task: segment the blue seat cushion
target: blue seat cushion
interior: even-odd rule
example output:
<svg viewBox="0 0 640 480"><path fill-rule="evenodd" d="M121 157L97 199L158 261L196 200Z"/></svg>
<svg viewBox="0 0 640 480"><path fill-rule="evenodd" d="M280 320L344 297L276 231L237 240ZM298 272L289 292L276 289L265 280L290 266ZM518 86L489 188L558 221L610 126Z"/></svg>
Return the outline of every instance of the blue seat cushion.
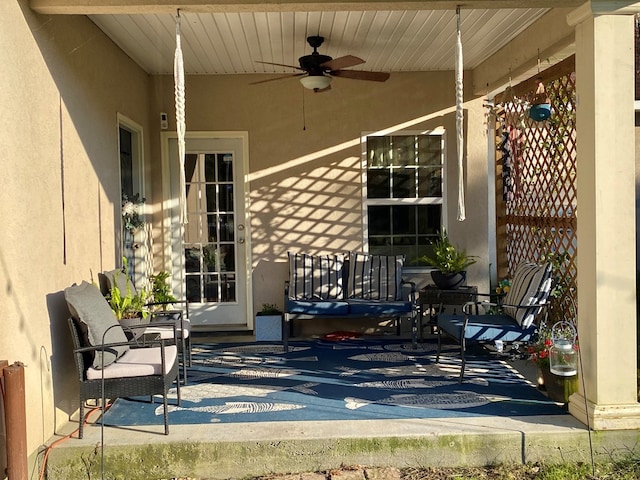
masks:
<svg viewBox="0 0 640 480"><path fill-rule="evenodd" d="M408 301L381 301L361 299L348 299L347 302L349 306L349 314L353 316L361 316L365 317L370 316L387 316L391 317L404 315L412 312L412 304Z"/></svg>
<svg viewBox="0 0 640 480"><path fill-rule="evenodd" d="M346 301L340 300L296 300L288 298L287 301L286 312L294 314L323 315L330 315L334 316L345 315L349 314L349 306Z"/></svg>
<svg viewBox="0 0 640 480"><path fill-rule="evenodd" d="M536 331L537 327L533 325L526 329L522 329L515 319L506 315L471 315L465 333L465 339L469 341L490 342L497 340L508 342L520 341L525 342L529 342ZM442 329L444 332L460 341L462 336L465 315L457 315L445 314L438 316L437 322L438 328Z"/></svg>

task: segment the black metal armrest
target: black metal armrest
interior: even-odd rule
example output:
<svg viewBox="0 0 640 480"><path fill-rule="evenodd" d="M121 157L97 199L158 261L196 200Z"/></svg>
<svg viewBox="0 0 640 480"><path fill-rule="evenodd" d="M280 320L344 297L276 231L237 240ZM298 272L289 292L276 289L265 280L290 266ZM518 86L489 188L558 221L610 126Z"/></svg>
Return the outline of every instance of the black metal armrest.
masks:
<svg viewBox="0 0 640 480"><path fill-rule="evenodd" d="M415 306L417 303L417 297L416 292L417 294L416 286L415 282L402 279L401 282L401 286L408 286L409 288L409 299Z"/></svg>

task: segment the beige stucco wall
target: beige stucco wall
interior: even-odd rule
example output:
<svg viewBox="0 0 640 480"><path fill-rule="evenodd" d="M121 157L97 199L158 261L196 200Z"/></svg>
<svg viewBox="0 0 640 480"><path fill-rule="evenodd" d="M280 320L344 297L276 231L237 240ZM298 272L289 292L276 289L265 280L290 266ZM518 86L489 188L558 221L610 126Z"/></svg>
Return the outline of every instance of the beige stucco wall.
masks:
<svg viewBox="0 0 640 480"><path fill-rule="evenodd" d="M0 338L0 359L25 362L27 429L28 450L31 454L57 430L78 407L77 389L66 318L68 314L61 290L73 283L88 280L100 270L114 268L118 250L113 224L118 221L120 200L117 111L144 126L148 124L148 77L85 17L41 16L33 14L26 1L0 1L0 107L5 119L0 135L3 154L0 159L3 174L0 202L2 225L0 229L0 284L2 311L2 334ZM0 478L5 470L5 438L0 438Z"/></svg>
<svg viewBox="0 0 640 480"><path fill-rule="evenodd" d="M454 72L394 73L385 84L336 78L330 91L316 94L303 88L296 78L249 86L257 77L245 75L210 76L189 76L186 81L187 131L247 131L249 136L250 202L254 306L258 308L264 303L283 304L283 284L287 275L287 252L334 253L362 249L362 194L360 137L363 132L400 129L418 131L444 127L447 133L447 154L448 228L455 243L480 257L480 261L469 269L469 281L488 289L487 236L487 143L482 100L470 98L466 104L467 222L456 222L457 176L455 137ZM160 112L170 112L170 130L175 130L172 77L157 77L153 88L156 99L152 115L159 117ZM470 91L471 75L466 79Z"/></svg>

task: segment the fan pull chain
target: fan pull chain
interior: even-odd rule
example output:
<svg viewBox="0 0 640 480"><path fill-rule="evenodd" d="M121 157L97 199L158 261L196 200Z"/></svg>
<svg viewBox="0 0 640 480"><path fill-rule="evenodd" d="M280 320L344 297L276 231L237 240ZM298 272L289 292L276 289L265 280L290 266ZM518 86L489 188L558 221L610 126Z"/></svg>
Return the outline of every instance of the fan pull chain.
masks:
<svg viewBox="0 0 640 480"><path fill-rule="evenodd" d="M306 122L305 103L305 95L304 88L301 89L302 93L302 107L303 127L303 131L306 131Z"/></svg>

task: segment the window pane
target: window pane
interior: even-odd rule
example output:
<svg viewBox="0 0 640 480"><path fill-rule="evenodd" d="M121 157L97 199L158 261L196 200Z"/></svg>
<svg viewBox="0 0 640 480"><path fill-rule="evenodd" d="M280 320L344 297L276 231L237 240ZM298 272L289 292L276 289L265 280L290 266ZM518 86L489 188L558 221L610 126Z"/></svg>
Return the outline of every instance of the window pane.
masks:
<svg viewBox="0 0 640 480"><path fill-rule="evenodd" d="M368 246L370 252L381 254L404 254L408 265L417 265L415 260L429 251L430 240L435 237L440 229L442 212L443 152L442 135L404 135L400 134L386 137L367 137L367 199L373 200L366 208L368 231ZM435 199L435 204L421 205L419 200L424 198ZM379 205L383 199L386 205Z"/></svg>
<svg viewBox="0 0 640 480"><path fill-rule="evenodd" d="M434 238L437 236L441 226L441 205L422 205L417 207L417 216L418 218L417 233L424 235L430 235Z"/></svg>
<svg viewBox="0 0 640 480"><path fill-rule="evenodd" d="M391 237L370 237L369 242L369 252L372 254L379 254L384 255L389 254L392 250L391 241Z"/></svg>
<svg viewBox="0 0 640 480"><path fill-rule="evenodd" d="M415 198L415 170L411 169L404 169L402 170L394 170L393 175L393 198Z"/></svg>
<svg viewBox="0 0 640 480"><path fill-rule="evenodd" d="M391 234L391 207L387 206L368 206L368 221L369 235L387 235Z"/></svg>
<svg viewBox="0 0 640 480"><path fill-rule="evenodd" d="M397 166L409 166L415 165L415 158L416 154L415 149L415 136L392 136L393 152L392 165Z"/></svg>
<svg viewBox="0 0 640 480"><path fill-rule="evenodd" d="M373 170L369 169L367 175L367 198L390 198L391 189L390 186L391 182L390 171L386 169L377 169Z"/></svg>
<svg viewBox="0 0 640 480"><path fill-rule="evenodd" d="M401 205L392 207L393 223L393 234L396 235L413 234L416 230L416 221L415 212L416 207L414 206Z"/></svg>
<svg viewBox="0 0 640 480"><path fill-rule="evenodd" d="M430 168L420 168L418 172L419 177L418 194L420 198L429 197L442 197L442 171L440 168L436 169Z"/></svg>
<svg viewBox="0 0 640 480"><path fill-rule="evenodd" d="M418 164L421 166L439 166L442 164L442 160L441 137L433 135L422 135L418 137Z"/></svg>
<svg viewBox="0 0 640 480"><path fill-rule="evenodd" d="M375 167L385 167L389 165L389 157L391 149L391 141L390 137L381 137L371 136L373 137L367 137L368 168Z"/></svg>

